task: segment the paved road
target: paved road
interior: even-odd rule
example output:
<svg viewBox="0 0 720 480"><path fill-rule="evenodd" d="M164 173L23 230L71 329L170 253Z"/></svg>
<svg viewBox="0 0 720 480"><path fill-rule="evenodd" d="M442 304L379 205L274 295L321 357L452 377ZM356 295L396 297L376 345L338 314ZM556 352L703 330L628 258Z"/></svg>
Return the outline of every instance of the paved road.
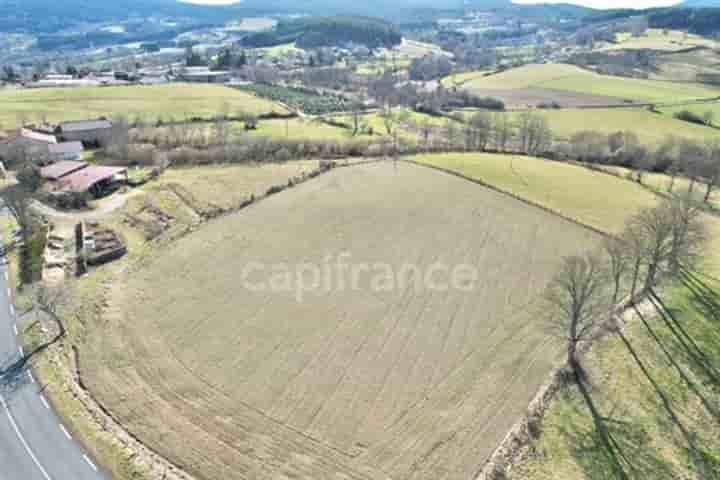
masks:
<svg viewBox="0 0 720 480"><path fill-rule="evenodd" d="M0 480L106 480L110 477L100 469L65 428L47 403L38 384L28 369L11 369L16 374L6 374L0 380ZM22 354L18 347L16 317L10 293L6 266L0 266L0 369L6 372L10 366L21 365Z"/></svg>

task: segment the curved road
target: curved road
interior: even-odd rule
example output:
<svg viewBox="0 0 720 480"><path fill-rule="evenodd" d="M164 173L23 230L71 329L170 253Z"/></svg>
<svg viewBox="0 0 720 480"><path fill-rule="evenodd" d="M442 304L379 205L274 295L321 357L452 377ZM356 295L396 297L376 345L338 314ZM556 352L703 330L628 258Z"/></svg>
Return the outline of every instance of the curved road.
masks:
<svg viewBox="0 0 720 480"><path fill-rule="evenodd" d="M110 477L98 467L62 424L42 394L42 388L33 377L28 368L17 368L22 365L23 354L18 345L16 315L13 307L6 266L1 265L0 273L0 480L106 480Z"/></svg>

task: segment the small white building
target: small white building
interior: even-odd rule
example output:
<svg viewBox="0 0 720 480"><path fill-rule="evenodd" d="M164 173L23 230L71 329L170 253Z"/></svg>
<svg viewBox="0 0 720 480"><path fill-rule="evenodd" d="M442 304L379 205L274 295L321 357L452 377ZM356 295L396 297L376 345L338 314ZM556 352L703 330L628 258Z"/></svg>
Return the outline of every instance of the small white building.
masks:
<svg viewBox="0 0 720 480"><path fill-rule="evenodd" d="M206 67L186 67L179 72L178 77L182 81L198 83L224 83L230 80L231 76L231 72L227 71L213 71Z"/></svg>
<svg viewBox="0 0 720 480"><path fill-rule="evenodd" d="M41 163L47 160L49 152L49 146L58 143L57 138L53 135L37 132L24 128L7 133L4 137L0 137L0 157L5 160L22 157L22 160L32 160Z"/></svg>

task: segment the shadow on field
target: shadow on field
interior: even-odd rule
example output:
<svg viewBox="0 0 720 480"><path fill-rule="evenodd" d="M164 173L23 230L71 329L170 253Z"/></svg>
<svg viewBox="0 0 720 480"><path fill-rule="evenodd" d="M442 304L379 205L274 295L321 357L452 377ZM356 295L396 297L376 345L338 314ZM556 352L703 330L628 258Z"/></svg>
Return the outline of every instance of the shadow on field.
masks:
<svg viewBox="0 0 720 480"><path fill-rule="evenodd" d="M615 414L610 417L596 418L592 429L588 430L586 425L576 422L570 422L561 427L561 432L568 440L572 454L585 473L584 478L591 480L626 479L662 479L675 478L673 466L663 458L662 453L648 447L651 438L642 426L619 420L622 415ZM573 415L573 418L582 418L582 413L578 411L578 415ZM611 441L612 449L607 448L607 440ZM598 421L602 422L602 426L598 425Z"/></svg>

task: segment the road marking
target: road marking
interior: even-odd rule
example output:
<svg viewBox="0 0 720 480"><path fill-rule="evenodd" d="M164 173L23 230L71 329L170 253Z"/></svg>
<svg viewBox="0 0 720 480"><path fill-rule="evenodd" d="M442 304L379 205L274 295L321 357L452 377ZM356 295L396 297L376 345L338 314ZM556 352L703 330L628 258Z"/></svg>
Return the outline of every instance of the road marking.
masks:
<svg viewBox="0 0 720 480"><path fill-rule="evenodd" d="M22 346L18 346L18 350L22 358L23 356L24 358L24 352Z"/></svg>
<svg viewBox="0 0 720 480"><path fill-rule="evenodd" d="M28 371L28 375L30 379L31 382L34 383L35 383L35 380L33 376L31 371Z"/></svg>
<svg viewBox="0 0 720 480"><path fill-rule="evenodd" d="M15 312L13 304L11 302L10 307L10 311L11 315L13 315L14 317Z"/></svg>
<svg viewBox="0 0 720 480"><path fill-rule="evenodd" d="M7 294L8 298L11 298L12 294L10 289L8 286L7 290Z"/></svg>
<svg viewBox="0 0 720 480"><path fill-rule="evenodd" d="M97 471L98 469L94 463L92 462L88 456L84 454L83 456L84 460L88 463L93 470Z"/></svg>
<svg viewBox="0 0 720 480"><path fill-rule="evenodd" d="M50 406L48 402L47 401L44 396L40 395L39 396L41 401L46 409L50 410Z"/></svg>
<svg viewBox="0 0 720 480"><path fill-rule="evenodd" d="M7 271L5 271L4 274L6 281L9 281L9 276Z"/></svg>
<svg viewBox="0 0 720 480"><path fill-rule="evenodd" d="M52 480L52 479L37 458L24 437L20 431L17 424L8 407L3 397L0 395L0 404L5 410L5 412L16 434L17 435L26 451L40 471L43 476L46 480Z"/></svg>
<svg viewBox="0 0 720 480"><path fill-rule="evenodd" d="M16 337L18 334L17 325L15 324L13 324L13 330Z"/></svg>
<svg viewBox="0 0 720 480"><path fill-rule="evenodd" d="M61 424L59 424L59 426L63 433L66 437L68 440L72 440L72 436L70 434L67 430L65 426Z"/></svg>

